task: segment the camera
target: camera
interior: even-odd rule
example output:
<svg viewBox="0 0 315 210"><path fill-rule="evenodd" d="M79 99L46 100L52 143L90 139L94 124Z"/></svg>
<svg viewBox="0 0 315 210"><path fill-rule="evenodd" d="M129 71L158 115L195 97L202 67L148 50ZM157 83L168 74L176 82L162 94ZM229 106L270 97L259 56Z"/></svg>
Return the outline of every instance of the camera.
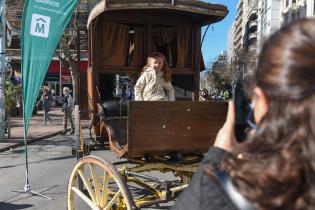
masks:
<svg viewBox="0 0 315 210"><path fill-rule="evenodd" d="M247 121L247 118L249 114L250 110L250 106L249 106L251 101L246 95L244 91L244 86L242 82L236 82L233 86L233 100L235 107L235 135L238 142L242 142L246 139L247 135L247 131L251 128L250 127Z"/></svg>

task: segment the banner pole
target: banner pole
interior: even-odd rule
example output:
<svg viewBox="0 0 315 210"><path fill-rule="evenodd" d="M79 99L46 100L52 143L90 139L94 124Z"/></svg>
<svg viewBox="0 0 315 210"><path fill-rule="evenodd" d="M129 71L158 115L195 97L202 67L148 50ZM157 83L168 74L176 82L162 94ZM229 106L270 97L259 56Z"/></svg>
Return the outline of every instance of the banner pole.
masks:
<svg viewBox="0 0 315 210"><path fill-rule="evenodd" d="M56 49L58 43L66 27L70 20L74 10L79 2L79 0L65 0L43 1L25 0L24 4L22 24L21 40L22 58L22 84L23 106L24 136L25 154L26 176L26 181L24 190L14 190L13 192L23 193L26 195L37 195L47 199L52 200L52 198L33 191L32 192L29 180L29 173L27 139L27 134L32 114L38 94L40 88L47 72L52 57Z"/></svg>
<svg viewBox="0 0 315 210"><path fill-rule="evenodd" d="M25 167L26 171L25 181L25 185L23 190L9 190L12 192L23 194L26 196L24 197L30 196L34 196L34 195L42 197L48 200L52 200L54 199L50 197L34 191L31 188L31 186L29 180L29 172L28 155L27 137L27 131L28 130L24 129L24 146L25 160ZM26 125L24 119L24 114L23 116L24 128L25 128Z"/></svg>
<svg viewBox="0 0 315 210"><path fill-rule="evenodd" d="M25 185L24 189L25 193L29 191L30 191L29 177L29 173L28 158L28 149L27 144L26 133L24 129L24 142L25 152L24 150L25 154L25 159L26 175ZM24 120L23 121L24 123Z"/></svg>

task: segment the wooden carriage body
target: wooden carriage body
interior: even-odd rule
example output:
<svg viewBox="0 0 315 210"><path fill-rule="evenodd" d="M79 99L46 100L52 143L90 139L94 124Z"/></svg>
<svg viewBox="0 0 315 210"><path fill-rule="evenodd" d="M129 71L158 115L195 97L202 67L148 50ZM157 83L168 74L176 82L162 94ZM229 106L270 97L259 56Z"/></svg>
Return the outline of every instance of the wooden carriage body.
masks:
<svg viewBox="0 0 315 210"><path fill-rule="evenodd" d="M177 195L187 187L202 158L201 153L205 153L212 144L217 133L225 120L227 108L227 102L204 102L198 101L200 71L204 69L201 52L201 27L222 20L226 15L228 10L225 6L210 4L195 0L102 0L91 12L88 22L88 29L89 37L87 89L81 90L81 98L87 92L88 97L86 103L89 109L96 110L103 101L110 101L116 103L112 93L120 82L119 76L126 77L136 80L146 62L146 58L151 52L158 51L164 53L171 68L172 82L175 89L176 102L156 101L126 101L126 118L107 118L92 129L102 134L102 139L108 137L111 150L119 157L127 158L127 163L116 163L121 167L117 170L109 161L93 156L87 156L80 159L74 168L71 174L68 187L68 209L80 209L81 203L76 201L83 200L92 209L139 209L174 199ZM162 173L172 172L176 177L180 177L180 182L172 180L164 180L142 172L158 171ZM85 146L80 145L80 150L77 155L84 151ZM120 107L123 101L121 97L119 101ZM79 137L77 142L83 143Z"/></svg>
<svg viewBox="0 0 315 210"><path fill-rule="evenodd" d="M144 130L150 130L150 124L141 125L136 119L142 116L141 120L154 116L154 111L161 110L157 117L175 123L182 122L184 116L195 120L194 127L197 122L203 128L206 122L203 116L212 113L219 113L220 119L213 122L209 129L216 132L221 124L226 109L215 105L195 105L190 102L198 100L199 94L200 71L204 69L204 65L201 53L201 27L221 20L229 13L225 6L207 3L194 0L133 0L129 1L117 0L103 0L94 7L90 14L88 21L89 46L88 53L87 93L88 97L87 103L88 109L97 110L96 104L106 101L116 100L113 94L117 89L117 75L127 76L136 81L140 74L149 54L156 51L162 52L166 57L171 70L172 78L172 83L175 89L176 102L159 102L147 104L134 102L128 104L128 124L122 128L129 133L125 138L129 142L125 148L133 155L140 155L144 152L155 152L145 149L144 143L152 140L151 147L155 147L154 142L159 145L159 140L164 135L170 138L176 139L176 135L181 135L183 144L177 146L170 144L164 149L168 151L175 150L187 150L183 146L189 147L193 151L203 151L209 147L210 141L205 145L205 138L199 138L200 142L193 142L204 146L192 148L189 144L183 143L190 139L177 132L183 129L170 124L161 131L168 134L160 133L160 127L156 129L160 136L135 136L139 131L135 135L133 128L147 126ZM199 114L199 120L181 110L182 107L194 107L193 111L204 114ZM100 130L97 126L94 130L103 138L109 140L108 133ZM193 130L196 138L202 136L201 129L197 131ZM133 144L136 138L136 144L143 143L135 147L140 151L134 150ZM159 107L165 107L165 109L156 109ZM136 112L138 117L132 116ZM186 100L186 105L181 102ZM164 143L171 142L167 139ZM171 136L168 132L174 132ZM156 119L150 121L160 121ZM187 122L188 127L191 122ZM159 124L154 126L163 126ZM173 110L174 114L170 114Z"/></svg>
<svg viewBox="0 0 315 210"><path fill-rule="evenodd" d="M132 158L148 156L175 154L179 152L182 154L192 153L199 154L205 153L213 143L218 131L222 126L225 120L225 116L227 109L227 104L224 102L213 103L196 101L184 101L170 102L152 101L148 102L144 101L129 101L128 108L128 119L122 119L111 120L110 125L107 125L109 136L109 140L111 149L117 157L126 157Z"/></svg>

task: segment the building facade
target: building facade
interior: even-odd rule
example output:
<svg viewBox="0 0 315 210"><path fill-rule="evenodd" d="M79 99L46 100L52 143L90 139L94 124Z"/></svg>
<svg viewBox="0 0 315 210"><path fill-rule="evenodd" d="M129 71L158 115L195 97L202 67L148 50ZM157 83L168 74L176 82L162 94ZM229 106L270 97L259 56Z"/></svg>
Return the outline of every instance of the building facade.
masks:
<svg viewBox="0 0 315 210"><path fill-rule="evenodd" d="M234 20L228 32L227 37L227 51L226 49L227 55L227 59L230 60L233 56L234 58L234 47L235 49L234 44Z"/></svg>
<svg viewBox="0 0 315 210"><path fill-rule="evenodd" d="M243 38L245 34L246 20L247 1L248 2L247 0L240 0L237 6L237 16L235 17L234 26L234 36L233 40L234 48L235 50L239 50L243 48L243 43L244 45Z"/></svg>
<svg viewBox="0 0 315 210"><path fill-rule="evenodd" d="M237 14L231 26L230 31L228 34L227 53L228 57L233 57L236 51L242 50L259 53L261 47L265 40L281 27L299 19L309 17L315 17L315 0L239 0L237 7ZM232 38L234 42L231 42Z"/></svg>
<svg viewBox="0 0 315 210"><path fill-rule="evenodd" d="M280 28L281 24L281 4L282 0L259 0L258 3L258 22L257 35L258 33L257 42L258 52L265 40L272 34Z"/></svg>
<svg viewBox="0 0 315 210"><path fill-rule="evenodd" d="M281 6L281 25L285 25L296 20L303 18L310 17L314 17L315 15L315 1L313 0L283 0Z"/></svg>
<svg viewBox="0 0 315 210"><path fill-rule="evenodd" d="M227 36L227 56L230 61L232 57L234 57L236 52L245 50L246 51L255 51L257 46L257 42L258 14L258 0L240 0L237 6L237 15L235 18Z"/></svg>
<svg viewBox="0 0 315 210"><path fill-rule="evenodd" d="M243 47L246 51L255 52L257 48L257 39L258 19L258 14L257 16L258 10L258 0L249 0L248 2L248 6L246 9L246 21L245 19L246 24L245 29L245 33L243 39L243 43L244 41Z"/></svg>

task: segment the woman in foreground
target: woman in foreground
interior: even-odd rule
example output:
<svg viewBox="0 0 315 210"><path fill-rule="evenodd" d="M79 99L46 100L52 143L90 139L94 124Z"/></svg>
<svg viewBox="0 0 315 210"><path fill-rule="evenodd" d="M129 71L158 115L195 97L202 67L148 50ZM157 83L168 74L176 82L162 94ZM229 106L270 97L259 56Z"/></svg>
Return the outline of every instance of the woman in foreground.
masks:
<svg viewBox="0 0 315 210"><path fill-rule="evenodd" d="M308 210L315 209L315 20L302 20L282 28L266 41L259 57L252 99L253 111L256 127L242 144L237 143L234 133L235 119L234 105L230 101L227 120L217 136L214 146L210 150L194 176L188 189L180 195L173 209L204 209L227 210L243 209L274 210L278 209L291 210Z"/></svg>

